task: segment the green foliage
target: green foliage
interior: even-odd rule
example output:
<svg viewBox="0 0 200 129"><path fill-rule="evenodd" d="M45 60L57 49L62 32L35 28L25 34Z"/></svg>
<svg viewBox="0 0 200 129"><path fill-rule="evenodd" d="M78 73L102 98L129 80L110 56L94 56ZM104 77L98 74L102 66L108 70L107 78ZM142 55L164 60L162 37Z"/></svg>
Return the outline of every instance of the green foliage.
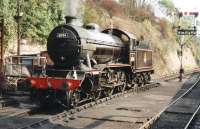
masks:
<svg viewBox="0 0 200 129"><path fill-rule="evenodd" d="M82 6L84 6L84 10L83 23L85 24L92 23L96 23L100 25L101 27L105 27L106 25L106 19L109 19L107 15L106 17L107 12L106 14L105 10L101 9L100 7L96 5L98 3L93 1L89 1L87 2Z"/></svg>
<svg viewBox="0 0 200 129"><path fill-rule="evenodd" d="M195 38L195 39L193 39L193 44L192 43L190 47L191 47L191 50L192 50L193 54L197 63L200 66L200 38ZM192 46L193 46L193 47Z"/></svg>
<svg viewBox="0 0 200 129"><path fill-rule="evenodd" d="M31 40L36 42L45 43L48 35L51 30L52 29L61 22L62 13L64 8L62 2L62 0L19 0L20 6L20 12L24 12L22 18L20 22L21 34L22 38L31 39ZM5 42L6 44L15 42L16 36L16 28L17 24L14 18L14 17L17 13L17 0L1 0L0 6L1 10L0 11L0 15L4 15L5 25Z"/></svg>
<svg viewBox="0 0 200 129"><path fill-rule="evenodd" d="M24 3L24 12L25 12L22 24L22 37L27 38L27 37L32 39L34 41L38 41L42 43L45 43L48 35L51 30L62 21L60 19L62 11L63 6L59 3L62 3L62 0L33 0L25 0ZM29 11L30 10L32 11Z"/></svg>
<svg viewBox="0 0 200 129"><path fill-rule="evenodd" d="M140 22L141 22L147 19L147 20L152 21L156 20L154 18L154 13L152 7L152 6L148 1L144 0L123 0L123 1L125 5L126 11L129 17L130 17L134 20Z"/></svg>
<svg viewBox="0 0 200 129"><path fill-rule="evenodd" d="M153 29L152 23L148 20L144 20L143 23L144 27L149 33L153 33L152 27Z"/></svg>
<svg viewBox="0 0 200 129"><path fill-rule="evenodd" d="M4 18L4 34L5 32L4 40L5 44L4 42L5 48L8 44L6 43L10 42L13 42L13 40L15 36L16 30L16 26L13 16L14 16L16 11L15 11L16 9L15 0L1 0L0 6L1 10L0 11L0 16L1 14Z"/></svg>
<svg viewBox="0 0 200 129"><path fill-rule="evenodd" d="M97 23L100 18L100 17L96 9L91 7L91 6L87 4L86 3L85 8L84 12L85 10L84 17L84 22L83 20L84 24L92 23L90 22L96 22Z"/></svg>

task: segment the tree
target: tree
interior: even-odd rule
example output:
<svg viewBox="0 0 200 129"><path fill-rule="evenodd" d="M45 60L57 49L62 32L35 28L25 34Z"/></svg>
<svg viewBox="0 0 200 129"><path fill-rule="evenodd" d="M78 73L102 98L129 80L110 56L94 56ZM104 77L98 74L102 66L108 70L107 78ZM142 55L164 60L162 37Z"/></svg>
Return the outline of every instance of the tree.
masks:
<svg viewBox="0 0 200 129"><path fill-rule="evenodd" d="M30 39L37 42L44 43L46 42L47 37L50 32L54 27L62 22L62 13L64 8L62 2L63 4L63 0L19 0L20 2L20 6L21 10L24 14L20 23L21 32L22 38L25 38ZM17 0L0 0L0 6L1 10L0 11L0 15L3 15L5 23L5 44L13 43L15 41L16 37L16 23L14 17L16 15L17 7Z"/></svg>
<svg viewBox="0 0 200 129"><path fill-rule="evenodd" d="M107 11L109 14L111 18L113 15L120 15L124 13L124 8L119 4L115 1L113 0L101 0L100 2L100 6L106 10L107 10Z"/></svg>
<svg viewBox="0 0 200 129"><path fill-rule="evenodd" d="M61 22L63 9L62 4L62 0L33 0L25 0L24 3L24 12L25 12L22 24L22 37L25 38L30 38L34 41L38 41L42 43L45 43L48 36L48 35L53 28Z"/></svg>
<svg viewBox="0 0 200 129"><path fill-rule="evenodd" d="M172 16L173 14L176 10L174 3L170 0L161 0L157 3L164 9L165 14L168 16Z"/></svg>
<svg viewBox="0 0 200 129"><path fill-rule="evenodd" d="M16 29L15 30L16 26L13 16L15 15L16 11L15 12L16 8L16 0L1 0L0 2L0 6L1 10L0 11L0 16L1 14L4 18L4 29L5 27L4 31L5 33L3 34L5 34L4 38L4 42L5 48L8 44L8 42L13 42L14 37L15 39Z"/></svg>

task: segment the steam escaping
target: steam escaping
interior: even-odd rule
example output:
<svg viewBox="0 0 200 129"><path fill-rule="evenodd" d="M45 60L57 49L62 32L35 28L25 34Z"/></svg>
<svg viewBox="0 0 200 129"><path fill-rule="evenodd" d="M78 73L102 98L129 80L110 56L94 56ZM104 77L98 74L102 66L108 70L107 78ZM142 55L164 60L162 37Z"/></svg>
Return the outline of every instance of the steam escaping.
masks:
<svg viewBox="0 0 200 129"><path fill-rule="evenodd" d="M64 10L65 16L75 16L73 17L77 16L80 3L80 0L64 0L65 6Z"/></svg>
<svg viewBox="0 0 200 129"><path fill-rule="evenodd" d="M82 2L82 0L63 0L64 4L64 16L76 17L77 18L75 21L74 19L72 24L80 26L82 26L83 22L82 24L83 11L81 11L81 6L80 6Z"/></svg>

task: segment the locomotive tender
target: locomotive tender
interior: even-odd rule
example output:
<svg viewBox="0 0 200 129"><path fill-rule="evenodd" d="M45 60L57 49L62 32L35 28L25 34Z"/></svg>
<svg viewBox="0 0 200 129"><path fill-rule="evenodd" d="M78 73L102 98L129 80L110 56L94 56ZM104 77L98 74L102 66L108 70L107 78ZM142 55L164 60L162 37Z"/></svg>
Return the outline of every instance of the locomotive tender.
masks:
<svg viewBox="0 0 200 129"><path fill-rule="evenodd" d="M118 29L107 29L101 32L100 31L98 25L94 24L89 24L84 27L75 26L71 23L72 17L66 17L67 24L56 26L48 37L47 48L48 55L53 62L53 66L46 66L45 71L45 75L35 75L27 78L31 88L32 97L42 102L46 102L48 100L56 100L67 106L73 106L85 100L91 99L97 99L103 95L106 96L113 94L115 92L123 92L127 87L131 88L137 85L139 86L143 84L149 83L151 73L153 73L152 60L152 50L138 48L139 43L135 36L125 31ZM42 69L38 68L37 72Z"/></svg>

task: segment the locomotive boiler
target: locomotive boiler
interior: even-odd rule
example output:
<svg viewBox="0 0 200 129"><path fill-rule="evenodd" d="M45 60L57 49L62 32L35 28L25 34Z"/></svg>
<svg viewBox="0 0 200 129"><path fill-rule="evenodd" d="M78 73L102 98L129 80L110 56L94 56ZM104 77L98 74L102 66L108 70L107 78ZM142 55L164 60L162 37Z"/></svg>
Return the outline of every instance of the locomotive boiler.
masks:
<svg viewBox="0 0 200 129"><path fill-rule="evenodd" d="M94 24L89 24L85 26L85 28L74 26L70 24L72 23L66 23L68 24L58 26L50 33L47 44L47 49L50 57L54 62L56 67L65 68L69 68L69 69L78 65L80 65L80 63L84 63L87 67L91 69L91 65L96 64L104 64L109 62L112 61L124 62L125 61L127 56L126 54L128 50L128 48L125 43L121 40L121 38L117 36L112 34L112 32L106 33L104 33L100 32L98 25ZM72 17L66 17L68 19Z"/></svg>
<svg viewBox="0 0 200 129"><path fill-rule="evenodd" d="M122 30L113 28L100 31L99 26L95 24L89 24L83 27L73 25L72 23L73 17L66 17L67 24L56 26L50 34L48 38L47 47L48 57L53 61L53 65L40 68L34 70L37 71L37 75L30 76L27 79L31 88L31 93L33 97L43 103L53 99L67 106L73 106L83 101L90 99L97 99L103 96L108 96L118 92L122 92L128 88L131 88L135 86L140 86L144 84L149 83L151 74L153 73L152 58L152 50L139 48L139 42L133 34ZM44 74L38 74L38 72L43 70L45 70Z"/></svg>

